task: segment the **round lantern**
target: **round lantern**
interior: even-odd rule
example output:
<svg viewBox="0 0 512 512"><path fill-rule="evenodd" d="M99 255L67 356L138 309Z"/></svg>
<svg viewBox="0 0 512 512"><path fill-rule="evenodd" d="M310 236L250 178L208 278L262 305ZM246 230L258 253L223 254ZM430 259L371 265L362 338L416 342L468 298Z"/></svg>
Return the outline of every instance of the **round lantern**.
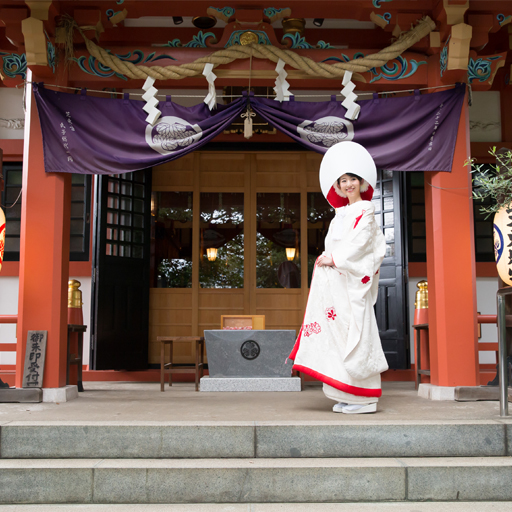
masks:
<svg viewBox="0 0 512 512"><path fill-rule="evenodd" d="M510 263L512 260L512 248L507 247L509 242L512 238L512 209L503 208L497 212L494 217L493 235L494 239L494 250L498 273L503 282L509 285L512 285L512 267Z"/></svg>
<svg viewBox="0 0 512 512"><path fill-rule="evenodd" d="M6 221L4 213L2 209L0 207L0 271L2 266L4 253L5 241L5 233Z"/></svg>

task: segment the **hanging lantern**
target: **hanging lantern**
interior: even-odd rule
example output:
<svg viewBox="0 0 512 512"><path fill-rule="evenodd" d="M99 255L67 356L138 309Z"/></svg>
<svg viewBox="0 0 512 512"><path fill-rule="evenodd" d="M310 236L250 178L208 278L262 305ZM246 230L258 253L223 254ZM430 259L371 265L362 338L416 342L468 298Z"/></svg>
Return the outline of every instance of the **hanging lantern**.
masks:
<svg viewBox="0 0 512 512"><path fill-rule="evenodd" d="M286 248L286 255L288 260L291 261L295 258L296 249L294 248Z"/></svg>
<svg viewBox="0 0 512 512"><path fill-rule="evenodd" d="M503 207L494 215L493 233L495 257L498 273L503 282L508 285L512 285L512 266L509 264L511 259L507 245L507 241L511 240L512 232L512 210Z"/></svg>
<svg viewBox="0 0 512 512"><path fill-rule="evenodd" d="M0 207L0 271L2 266L4 253L5 243L5 232L6 222L4 213L2 209Z"/></svg>
<svg viewBox="0 0 512 512"><path fill-rule="evenodd" d="M211 247L206 249L208 261L215 261L217 257L217 253L218 249L216 248Z"/></svg>

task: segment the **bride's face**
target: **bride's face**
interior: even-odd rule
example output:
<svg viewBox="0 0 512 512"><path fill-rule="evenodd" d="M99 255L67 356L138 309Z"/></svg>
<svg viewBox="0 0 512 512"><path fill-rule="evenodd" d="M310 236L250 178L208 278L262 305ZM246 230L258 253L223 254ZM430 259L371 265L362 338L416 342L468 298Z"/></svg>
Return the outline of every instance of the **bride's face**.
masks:
<svg viewBox="0 0 512 512"><path fill-rule="evenodd" d="M347 174L343 174L338 180L339 187L341 192L349 199L350 204L356 201L361 199L360 194L360 188L361 184L358 178L349 176Z"/></svg>

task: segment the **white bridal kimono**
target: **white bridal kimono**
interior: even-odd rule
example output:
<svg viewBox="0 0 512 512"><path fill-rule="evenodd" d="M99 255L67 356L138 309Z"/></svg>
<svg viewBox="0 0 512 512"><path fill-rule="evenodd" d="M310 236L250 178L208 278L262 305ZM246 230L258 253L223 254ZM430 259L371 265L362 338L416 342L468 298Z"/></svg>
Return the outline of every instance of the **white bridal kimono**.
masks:
<svg viewBox="0 0 512 512"><path fill-rule="evenodd" d="M326 237L324 255L332 256L335 267L315 266L303 324L290 358L294 360L294 369L314 377L323 382L324 392L329 399L352 404L376 403L381 395L381 382L380 373L389 369L382 349L373 307L377 299L379 275L379 269L385 254L386 246L383 234L375 220L373 204L369 201L360 201L337 209Z"/></svg>

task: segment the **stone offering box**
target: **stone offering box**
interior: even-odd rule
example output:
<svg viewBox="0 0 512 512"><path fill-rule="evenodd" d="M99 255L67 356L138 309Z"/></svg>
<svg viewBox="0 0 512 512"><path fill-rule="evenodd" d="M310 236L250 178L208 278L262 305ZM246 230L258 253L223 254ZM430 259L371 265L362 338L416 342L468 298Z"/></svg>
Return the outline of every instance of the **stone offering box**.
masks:
<svg viewBox="0 0 512 512"><path fill-rule="evenodd" d="M209 377L202 377L200 391L300 391L300 378L291 376L292 362L287 359L295 343L296 334L294 330L204 330L208 361Z"/></svg>

